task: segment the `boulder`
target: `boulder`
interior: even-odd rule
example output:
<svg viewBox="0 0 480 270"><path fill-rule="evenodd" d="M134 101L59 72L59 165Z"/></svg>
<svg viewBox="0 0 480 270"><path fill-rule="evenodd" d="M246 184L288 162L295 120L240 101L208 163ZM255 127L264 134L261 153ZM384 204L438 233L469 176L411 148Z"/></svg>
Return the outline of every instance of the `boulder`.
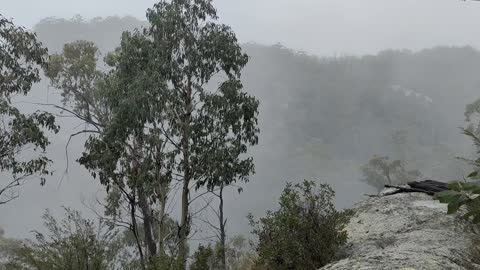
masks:
<svg viewBox="0 0 480 270"><path fill-rule="evenodd" d="M447 269L480 269L480 268L469 260L472 240L475 236L474 227L453 215L447 215L447 206L440 203L427 194L419 193L400 193L391 196L373 197L356 204L354 208L356 212L347 226L349 237L347 244L344 250L344 259L334 262L320 269L325 270L380 269L430 269L434 270ZM386 189L383 193L389 193Z"/></svg>

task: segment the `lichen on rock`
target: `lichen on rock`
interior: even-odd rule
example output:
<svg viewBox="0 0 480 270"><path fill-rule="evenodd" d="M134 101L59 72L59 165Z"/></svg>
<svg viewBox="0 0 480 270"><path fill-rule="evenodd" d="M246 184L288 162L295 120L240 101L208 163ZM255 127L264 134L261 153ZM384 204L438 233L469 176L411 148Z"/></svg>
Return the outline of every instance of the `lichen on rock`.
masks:
<svg viewBox="0 0 480 270"><path fill-rule="evenodd" d="M468 223L461 221L453 215L447 215L447 206L436 201L431 196L420 193L402 193L394 195L370 198L358 203L353 207L356 212L347 226L349 238L344 251L345 258L321 268L323 270L380 269L430 269L434 270L449 269L467 269L466 264L475 267L468 259L469 251L474 234Z"/></svg>

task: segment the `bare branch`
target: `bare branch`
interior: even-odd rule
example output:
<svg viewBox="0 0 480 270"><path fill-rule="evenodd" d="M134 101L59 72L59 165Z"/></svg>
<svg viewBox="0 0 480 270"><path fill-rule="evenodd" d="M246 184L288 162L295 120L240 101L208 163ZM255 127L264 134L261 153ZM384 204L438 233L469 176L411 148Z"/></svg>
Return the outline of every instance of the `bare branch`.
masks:
<svg viewBox="0 0 480 270"><path fill-rule="evenodd" d="M66 163L66 167L64 172L57 187L58 188L60 187L66 175L68 175L69 165L69 161L68 148L73 137L74 137L81 134L88 133L99 133L98 131L92 130L83 130L78 132L77 132L70 135L66 145L65 148Z"/></svg>
<svg viewBox="0 0 480 270"><path fill-rule="evenodd" d="M90 119L74 111L58 105L49 103L42 103L30 102L23 101L18 103L24 103L28 104L46 106L50 106L55 108L69 113L75 117L79 119L84 121L86 123L94 126L97 130L97 132L100 132L104 126L103 124L93 121L90 117Z"/></svg>

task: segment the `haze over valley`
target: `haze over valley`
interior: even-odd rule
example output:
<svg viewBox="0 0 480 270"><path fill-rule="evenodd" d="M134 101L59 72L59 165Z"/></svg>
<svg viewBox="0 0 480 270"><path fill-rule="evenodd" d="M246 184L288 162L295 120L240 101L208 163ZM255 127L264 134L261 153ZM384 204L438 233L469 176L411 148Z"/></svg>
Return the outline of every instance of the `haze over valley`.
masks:
<svg viewBox="0 0 480 270"><path fill-rule="evenodd" d="M250 213L258 217L279 207L278 200L287 182L300 183L305 179L328 184L335 190L334 206L345 210L379 189L368 176L365 169L372 158L381 157L402 161L402 170L419 179L432 179L445 182L464 179L473 168L458 157L475 159L477 153L470 139L460 130L474 122L466 123L465 107L480 98L480 37L478 29L480 4L453 0L403 1L316 1L312 0L290 1L285 0L243 1L214 0L221 22L230 25L237 35L242 50L250 58L241 75L244 92L258 99L258 145L250 146L245 156L252 155L255 169L248 182L225 188L225 205L228 233L248 235L252 229L246 217ZM52 161L52 175L47 175L45 185L41 187L37 181L30 181L19 189L19 198L0 206L0 226L9 238L29 238L33 230L42 230L42 215L47 208L58 218L63 214L62 205L80 210L85 217L94 218L103 211L101 203L106 199L106 189L78 160L82 157L89 134L71 135L89 127L85 122L53 106L62 104L62 90L56 89L43 74L41 82L35 84L28 96L16 95L11 102L23 111L31 113L39 109L53 112L60 127L59 134L48 134L51 143L45 152ZM0 14L34 31L38 39L48 50L49 54L61 54L66 44L80 40L93 42L98 49L99 70L112 70L102 60L120 45L121 33L150 26L143 15L156 1L87 1L69 3L60 0L24 1L29 11L20 7L19 1L3 0ZM175 220L181 215L180 188L170 194L167 210ZM210 234L208 225L199 221L192 240L202 244ZM216 89L227 76L219 75L208 82L209 90ZM192 213L206 206L192 204ZM205 213L198 218L211 218L213 214Z"/></svg>

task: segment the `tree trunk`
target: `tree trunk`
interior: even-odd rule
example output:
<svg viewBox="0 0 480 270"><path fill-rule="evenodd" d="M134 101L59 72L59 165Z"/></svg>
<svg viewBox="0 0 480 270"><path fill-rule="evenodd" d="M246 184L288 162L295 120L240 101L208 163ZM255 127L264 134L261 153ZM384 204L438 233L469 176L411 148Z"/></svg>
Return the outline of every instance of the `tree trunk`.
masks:
<svg viewBox="0 0 480 270"><path fill-rule="evenodd" d="M189 209L188 202L189 190L188 185L189 181L185 180L183 185L181 206L182 208L180 228L179 235L180 246L179 247L179 269L183 270L186 269L187 251L187 244L188 246L187 240L189 232L188 231L189 224L188 215L188 207Z"/></svg>
<svg viewBox="0 0 480 270"><path fill-rule="evenodd" d="M132 163L134 172L134 176L137 182L138 202L143 218L144 239L147 251L148 251L147 255L148 261L152 261L153 257L156 256L156 245L155 241L153 237L153 213L150 207L147 196L143 187L144 182L139 182L140 168L140 161L142 157L141 148L143 145L143 139L141 135L135 137L133 148L133 161Z"/></svg>
<svg viewBox="0 0 480 270"><path fill-rule="evenodd" d="M159 219L158 238L159 244L158 248L158 252L159 256L161 256L165 255L165 246L164 248L165 242L164 244L165 238L165 225L164 227L165 221L165 213L167 200L167 196L166 193L168 192L167 189L162 188L162 190L159 190L159 194L161 194L160 198L159 199L160 206L159 211Z"/></svg>
<svg viewBox="0 0 480 270"><path fill-rule="evenodd" d="M165 236L166 230L165 226L166 208L167 200L170 186L171 176L171 171L167 171L167 173L163 174L161 169L165 166L164 161L163 145L156 145L155 152L155 162L156 166L155 171L156 179L155 192L156 192L159 205L158 222L158 250L158 254L160 258L165 258ZM155 131L157 129L157 124L153 123Z"/></svg>
<svg viewBox="0 0 480 270"><path fill-rule="evenodd" d="M131 229L133 234L136 241L137 247L139 254L140 258L140 262L142 270L146 269L144 256L142 246L139 238L138 231L138 227L136 222L135 207L135 201L134 199L129 202L130 206L130 215L132 224L131 225Z"/></svg>
<svg viewBox="0 0 480 270"><path fill-rule="evenodd" d="M220 187L219 196L220 201L219 205L219 209L220 235L220 270L226 270L226 228L225 230L226 225L226 221L224 218L224 209L223 192L224 184L223 186L223 182Z"/></svg>
<svg viewBox="0 0 480 270"><path fill-rule="evenodd" d="M151 209L148 203L148 201L142 189L139 189L139 204L143 217L143 222L144 234L145 244L147 248L148 252L147 256L150 261L157 255L157 250L155 241L153 235L153 214Z"/></svg>
<svg viewBox="0 0 480 270"><path fill-rule="evenodd" d="M181 204L181 220L179 232L179 239L180 243L179 248L179 270L185 270L188 253L188 239L190 223L189 216L189 187L192 177L190 159L190 128L192 113L192 94L191 83L188 83L184 98L184 112L183 127L181 145L183 156L183 166L184 174Z"/></svg>

